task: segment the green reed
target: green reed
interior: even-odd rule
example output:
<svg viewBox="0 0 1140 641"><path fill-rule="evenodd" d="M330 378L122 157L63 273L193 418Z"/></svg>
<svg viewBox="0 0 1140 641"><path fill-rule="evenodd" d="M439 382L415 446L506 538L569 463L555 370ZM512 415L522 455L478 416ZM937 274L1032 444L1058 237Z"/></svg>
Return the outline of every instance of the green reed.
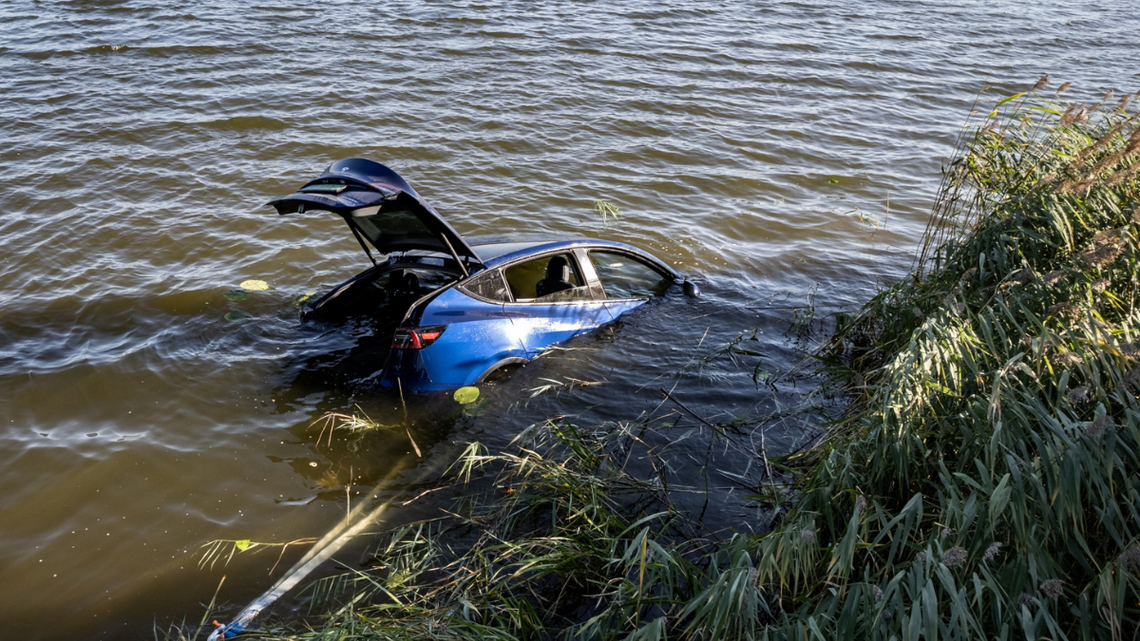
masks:
<svg viewBox="0 0 1140 641"><path fill-rule="evenodd" d="M1140 315L1135 308L1140 230L1140 186L1137 181L1140 127L1126 105L1061 105L1030 92L1000 102L967 131L945 176L914 275L878 295L855 315L840 317L836 338L822 353L834 383L844 385L853 401L823 446L778 462L804 471L795 506L777 530L758 541L759 579L781 615L769 634L802 638L1120 638L1121 631L1140 628L1140 545L1140 407L1137 402ZM806 547L796 538L797 531L814 542Z"/></svg>

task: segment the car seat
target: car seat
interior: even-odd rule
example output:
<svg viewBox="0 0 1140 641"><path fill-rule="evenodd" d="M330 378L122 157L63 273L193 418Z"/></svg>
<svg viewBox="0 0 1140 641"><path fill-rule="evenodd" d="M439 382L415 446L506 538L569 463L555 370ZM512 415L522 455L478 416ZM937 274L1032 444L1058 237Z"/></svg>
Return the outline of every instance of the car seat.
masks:
<svg viewBox="0 0 1140 641"><path fill-rule="evenodd" d="M569 281L570 277L570 267L565 257L561 256L552 257L547 265L545 278L536 283L536 295L540 297L573 288L574 284Z"/></svg>
<svg viewBox="0 0 1140 641"><path fill-rule="evenodd" d="M396 297L418 296L419 292L419 280L417 274L410 272L404 272L402 273L393 273L389 280L387 288L391 296Z"/></svg>

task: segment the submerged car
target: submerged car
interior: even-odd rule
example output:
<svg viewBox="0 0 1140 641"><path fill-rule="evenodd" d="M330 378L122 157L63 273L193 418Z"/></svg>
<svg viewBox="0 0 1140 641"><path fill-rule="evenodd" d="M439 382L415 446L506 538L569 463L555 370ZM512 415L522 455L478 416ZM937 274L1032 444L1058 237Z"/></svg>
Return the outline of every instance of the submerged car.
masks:
<svg viewBox="0 0 1140 641"><path fill-rule="evenodd" d="M610 322L678 285L690 296L700 295L698 288L656 257L624 243L583 238L543 240L495 239L464 239L392 169L371 160L356 158L333 162L320 177L307 183L294 194L269 202L281 214L328 212L342 217L374 265L308 305L301 314L304 318L333 319L366 314L392 331L391 351L377 374L381 386L416 392L447 390L478 383L501 371L533 359L550 346Z"/></svg>

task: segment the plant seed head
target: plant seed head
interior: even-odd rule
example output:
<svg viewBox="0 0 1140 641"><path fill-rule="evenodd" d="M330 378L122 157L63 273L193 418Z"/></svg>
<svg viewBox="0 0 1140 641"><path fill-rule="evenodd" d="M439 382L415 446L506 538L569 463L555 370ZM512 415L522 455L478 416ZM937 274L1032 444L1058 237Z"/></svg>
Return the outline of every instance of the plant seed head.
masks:
<svg viewBox="0 0 1140 641"><path fill-rule="evenodd" d="M1092 242L1097 246L1103 245L1119 240L1120 230L1115 228L1111 228L1109 229L1102 230L1093 236Z"/></svg>
<svg viewBox="0 0 1140 641"><path fill-rule="evenodd" d="M1000 549L1003 543L994 541L990 544L983 556L983 560L987 562L994 560L1000 552Z"/></svg>
<svg viewBox="0 0 1140 641"><path fill-rule="evenodd" d="M1140 387L1140 367L1133 367L1124 377L1124 382L1127 386Z"/></svg>
<svg viewBox="0 0 1140 641"><path fill-rule="evenodd" d="M1063 366L1069 366L1083 363L1083 359L1072 352L1062 352L1055 355L1053 359L1054 363Z"/></svg>
<svg viewBox="0 0 1140 641"><path fill-rule="evenodd" d="M1111 416L1105 414L1087 423L1083 431L1088 436L1094 438L1099 436L1105 432L1108 428L1113 427L1115 423Z"/></svg>
<svg viewBox="0 0 1140 641"><path fill-rule="evenodd" d="M1046 313L1049 316L1054 316L1067 319L1071 321L1080 318L1080 309L1074 304L1067 302L1059 302L1050 307Z"/></svg>
<svg viewBox="0 0 1140 641"><path fill-rule="evenodd" d="M1117 559L1117 563L1127 571L1135 573L1140 567L1140 545L1134 544L1125 550Z"/></svg>
<svg viewBox="0 0 1140 641"><path fill-rule="evenodd" d="M1089 396L1088 394L1089 390L1088 386L1079 386L1081 387L1073 388L1066 393L1066 397L1070 404L1074 405L1078 405L1087 401Z"/></svg>
<svg viewBox="0 0 1140 641"><path fill-rule="evenodd" d="M966 550L960 546L955 546L945 552L943 556L943 564L949 568L954 568L964 563L968 556Z"/></svg>
<svg viewBox="0 0 1140 641"><path fill-rule="evenodd" d="M1041 280L1047 286L1052 286L1061 281L1066 276L1066 272L1062 269L1058 269L1050 272L1043 276Z"/></svg>
<svg viewBox="0 0 1140 641"><path fill-rule="evenodd" d="M1040 586L1041 593L1050 599L1055 600L1063 594L1063 590L1064 582L1055 578L1044 581Z"/></svg>

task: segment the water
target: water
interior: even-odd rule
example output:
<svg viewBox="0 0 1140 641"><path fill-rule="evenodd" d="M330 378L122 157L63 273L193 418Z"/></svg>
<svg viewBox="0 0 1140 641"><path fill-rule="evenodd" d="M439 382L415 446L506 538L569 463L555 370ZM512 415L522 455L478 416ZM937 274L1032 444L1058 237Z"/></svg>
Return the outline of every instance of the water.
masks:
<svg viewBox="0 0 1140 641"><path fill-rule="evenodd" d="M221 538L282 542L321 534L343 514L348 495L381 482L391 496L406 496L472 439L500 449L526 424L565 413L584 423L631 418L660 404L662 386L709 420L761 415L795 403L812 381L784 379L773 388L752 382L754 358L684 369L690 361L756 327L763 368L777 376L802 357L792 315L814 300L817 315L860 304L878 283L905 273L959 126L982 85L1001 95L1025 88L1047 71L1082 97L1140 89L1134 61L1137 18L1131 3L723 2L664 8L645 2L523 3L429 3L37 2L14 0L0 5L0 240L0 613L11 638L150 638L151 628L198 616L225 573L220 600L240 606L268 586L277 551L239 557L228 568L198 569L199 545ZM328 288L367 264L342 222L319 216L278 217L264 203L315 176L331 159L373 157L402 173L461 233L556 232L627 240L665 258L702 285L702 299L672 298L571 345L578 348L484 389L485 413L468 417L446 394L409 399L407 433L400 400L360 382L374 366L377 340L366 328L300 325L294 296ZM355 449L315 442L324 413L362 411L397 426ZM795 421L773 426L768 450L787 449L804 436ZM232 303L223 294L249 278L265 279L273 288ZM603 383L527 399L547 378ZM619 204L623 218L603 224L591 209L595 197ZM749 528L755 511L726 499L723 518ZM239 324L223 320L234 309L255 317ZM392 519L424 516L414 505Z"/></svg>

